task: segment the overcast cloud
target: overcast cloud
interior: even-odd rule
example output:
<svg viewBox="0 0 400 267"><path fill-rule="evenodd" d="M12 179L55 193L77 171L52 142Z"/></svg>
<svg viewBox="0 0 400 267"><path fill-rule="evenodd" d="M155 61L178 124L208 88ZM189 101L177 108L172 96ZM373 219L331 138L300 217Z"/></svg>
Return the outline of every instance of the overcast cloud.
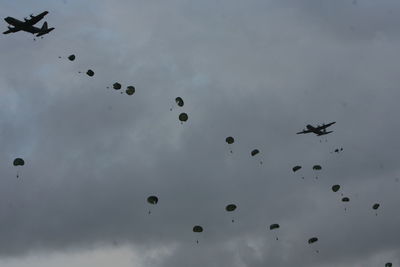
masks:
<svg viewBox="0 0 400 267"><path fill-rule="evenodd" d="M399 156L400 70L400 2L392 0L373 1L369 0L189 1L65 0L61 1L2 1L0 10L1 18L12 16L19 19L48 10L45 20L56 30L35 42L32 35L22 32L1 36L0 49L0 138L0 267L88 266L221 267L257 266L383 266L388 261L400 267ZM311 135L296 135L305 125L326 123L336 121L327 140ZM130 97L112 89L113 82L136 86L136 93ZM16 169L11 163L15 157L24 157L26 165ZM159 196L159 203L152 207L145 200L152 194ZM233 202L239 207L231 215L223 207ZM188 122L181 124L177 118L182 111L189 115ZM180 95L185 102L184 107L175 106L174 98ZM203 225L204 233L192 233L192 226ZM236 142L229 147L225 142L226 136L233 136ZM343 186L337 194L330 191L333 183ZM280 223L280 229L271 232L268 227L273 223ZM343 205L340 193L350 197L350 203ZM377 202L381 204L376 217L371 205ZM320 239L310 246L306 241L314 235ZM317 174L311 168L318 163L323 167ZM84 72L92 68L96 74L89 78ZM256 148L262 152L251 158L250 151ZM303 169L293 174L294 165L302 165ZM77 55L73 63L66 58L71 54ZM339 147L345 148L342 153L331 153Z"/></svg>

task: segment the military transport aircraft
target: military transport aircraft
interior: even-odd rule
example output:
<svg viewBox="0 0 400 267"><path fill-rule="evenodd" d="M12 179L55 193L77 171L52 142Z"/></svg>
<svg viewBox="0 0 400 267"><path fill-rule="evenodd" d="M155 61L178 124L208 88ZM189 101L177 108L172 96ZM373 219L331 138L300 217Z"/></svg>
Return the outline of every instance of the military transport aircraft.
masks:
<svg viewBox="0 0 400 267"><path fill-rule="evenodd" d="M24 17L24 21L21 21L12 17L6 17L4 20L9 24L15 27L12 27L8 26L8 30L2 33L5 34L14 33L19 31L23 31L28 32L33 34L37 34L36 36L38 37L47 34L53 30L55 29L53 28L48 28L47 22L44 22L43 26L40 28L33 26L34 25L44 18L48 13L48 11L45 11L34 17L32 14L31 14L29 19L25 18Z"/></svg>
<svg viewBox="0 0 400 267"><path fill-rule="evenodd" d="M311 125L306 125L307 131L305 128L303 131L295 133L297 134L300 134L311 133L311 132L317 135L318 136L326 135L333 132L334 131L326 131L326 128L336 123L337 122L331 122L331 123L320 125L322 126L318 125L315 127Z"/></svg>

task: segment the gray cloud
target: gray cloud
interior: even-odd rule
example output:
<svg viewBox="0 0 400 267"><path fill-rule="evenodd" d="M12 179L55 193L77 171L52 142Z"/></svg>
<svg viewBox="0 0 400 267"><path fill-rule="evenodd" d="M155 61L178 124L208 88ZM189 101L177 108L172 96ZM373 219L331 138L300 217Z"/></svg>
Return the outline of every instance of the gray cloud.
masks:
<svg viewBox="0 0 400 267"><path fill-rule="evenodd" d="M388 261L399 263L399 241L396 234L400 219L397 210L399 184L395 179L399 176L396 138L400 130L397 120L398 108L398 61L397 4L391 0L382 2L360 1L355 6L349 1L328 1L233 2L186 3L182 1L142 3L99 1L94 4L88 1L48 2L48 22L57 29L44 39L33 42L28 34L3 35L1 76L1 137L3 141L0 189L0 249L3 259L53 251L81 251L118 244L133 246L148 266L381 266ZM300 136L293 134L309 123L315 124L337 120L326 142L313 136ZM7 4L2 15L25 16L38 7ZM128 96L107 88L117 81L136 86L136 94ZM343 194L351 198L345 213L340 194L331 192L330 186L341 183ZM16 170L11 163L16 156L25 157L26 165L19 169L21 179L15 179ZM144 252L154 247L161 251L166 247L172 250L152 258ZM149 194L159 195L160 203L152 208L145 201ZM185 107L171 110L176 96L184 97ZM236 138L232 155L224 140L229 134ZM223 208L231 202L238 204L238 210L228 215ZM180 112L188 112L189 120L181 126L177 118ZM198 236L190 231L196 223L206 230ZM311 167L320 163L323 168L316 179ZM276 233L266 229L273 222L282 226ZM382 204L376 217L371 207L376 201ZM306 241L314 235L321 240L310 247ZM304 168L294 175L290 169L299 163ZM76 61L70 63L66 58L71 52L77 55ZM97 73L91 78L84 74L89 67ZM261 154L252 158L249 151L260 148ZM329 153L338 147L345 148L342 154Z"/></svg>

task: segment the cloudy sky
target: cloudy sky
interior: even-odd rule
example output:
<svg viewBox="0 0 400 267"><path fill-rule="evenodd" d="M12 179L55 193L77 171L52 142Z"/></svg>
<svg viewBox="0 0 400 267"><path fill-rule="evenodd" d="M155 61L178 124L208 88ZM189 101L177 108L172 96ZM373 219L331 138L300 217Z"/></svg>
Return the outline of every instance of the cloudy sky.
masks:
<svg viewBox="0 0 400 267"><path fill-rule="evenodd" d="M7 1L0 2L0 17L12 16L19 19L48 10L45 20L56 29L42 39L34 41L31 34L22 32L1 36L0 73L0 267L96 266L177 267L341 266L377 267L389 262L400 267L400 193L399 143L400 55L400 2L396 0L349 0L205 1L159 0L143 1L117 0ZM322 139L313 135L295 135L309 123L313 125L337 121L331 128L335 132ZM137 87L132 97L112 89L113 82ZM149 195L158 195L159 203L153 207L145 201ZM24 158L25 166L17 168L11 164L16 157ZM182 125L177 118L182 111L188 114L189 120ZM231 213L225 212L225 205L235 203L238 209ZM203 225L204 233L191 232L194 225ZM179 95L185 102L184 107L178 107L174 100ZM271 232L268 225L279 222L281 228ZM233 136L236 142L229 146L225 141L226 136ZM335 193L330 189L333 184L341 184L340 192ZM341 202L341 193L351 199L347 205ZM320 239L310 246L306 241L315 236ZM298 173L291 172L294 165L304 166ZM261 153L251 158L250 151L258 148ZM316 163L323 167L317 174L312 168ZM91 78L84 73L90 68L96 74ZM376 214L372 207L375 202L381 204ZM77 55L73 63L66 58L71 54ZM342 153L331 153L342 146ZM3 32L8 24L2 21Z"/></svg>

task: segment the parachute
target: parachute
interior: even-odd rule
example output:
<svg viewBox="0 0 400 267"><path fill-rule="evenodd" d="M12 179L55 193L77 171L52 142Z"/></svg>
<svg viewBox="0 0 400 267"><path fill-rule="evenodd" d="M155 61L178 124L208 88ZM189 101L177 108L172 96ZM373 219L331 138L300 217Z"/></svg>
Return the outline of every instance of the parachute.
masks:
<svg viewBox="0 0 400 267"><path fill-rule="evenodd" d="M333 185L332 187L332 191L335 192L336 192L340 189L340 185Z"/></svg>
<svg viewBox="0 0 400 267"><path fill-rule="evenodd" d="M133 95L135 92L135 87L133 86L128 86L125 92L126 92L127 95Z"/></svg>
<svg viewBox="0 0 400 267"><path fill-rule="evenodd" d="M320 170L323 168L319 165L314 165L313 168L313 170Z"/></svg>
<svg viewBox="0 0 400 267"><path fill-rule="evenodd" d="M71 61L74 61L75 59L75 55L73 54L69 56L68 55L68 59Z"/></svg>
<svg viewBox="0 0 400 267"><path fill-rule="evenodd" d="M319 165L314 165L313 168L313 170L318 171L322 169L323 168ZM318 179L318 176L314 177L317 179Z"/></svg>
<svg viewBox="0 0 400 267"><path fill-rule="evenodd" d="M231 147L230 146L230 145L234 143L234 138L231 136L227 136L225 140L227 144L228 144L230 148L230 153L233 153L233 151Z"/></svg>
<svg viewBox="0 0 400 267"><path fill-rule="evenodd" d="M351 200L347 197L343 197L342 200L342 202L348 202Z"/></svg>
<svg viewBox="0 0 400 267"><path fill-rule="evenodd" d="M312 244L318 241L318 238L317 237L313 237L308 240L308 244ZM318 252L320 251L316 250L317 253L320 253Z"/></svg>
<svg viewBox="0 0 400 267"><path fill-rule="evenodd" d="M377 210L380 206L380 204L379 203L375 203L372 208L375 210ZM377 216L378 215L376 211L375 215Z"/></svg>
<svg viewBox="0 0 400 267"><path fill-rule="evenodd" d="M280 228L280 225L278 224L271 224L269 228L270 230L274 230ZM276 236L276 240L279 240L278 236Z"/></svg>
<svg viewBox="0 0 400 267"><path fill-rule="evenodd" d="M230 204L228 205L227 205L225 209L226 209L226 211L230 212L234 211L237 207L235 204Z"/></svg>
<svg viewBox="0 0 400 267"><path fill-rule="evenodd" d="M342 202L346 202L346 203L350 201L351 200L347 197L343 197L342 200ZM344 208L345 212L347 211L347 207Z"/></svg>
<svg viewBox="0 0 400 267"><path fill-rule="evenodd" d="M392 263L390 262L389 262L385 264L385 267L392 267Z"/></svg>
<svg viewBox="0 0 400 267"><path fill-rule="evenodd" d="M251 151L251 156L253 157L260 153L261 152L257 149L255 149ZM260 164L262 164L263 163L260 159Z"/></svg>
<svg viewBox="0 0 400 267"><path fill-rule="evenodd" d="M227 212L234 212L232 211L236 210L237 206L234 204L230 204L226 206L225 209ZM234 218L232 218L232 223L234 222Z"/></svg>
<svg viewBox="0 0 400 267"><path fill-rule="evenodd" d="M193 232L198 233L199 233L203 232L203 228L201 226L197 225L196 224L193 228ZM197 245L199 242L197 239L196 241Z"/></svg>
<svg viewBox="0 0 400 267"><path fill-rule="evenodd" d="M120 83L116 82L113 84L113 89L118 90L122 88L120 87L122 87Z"/></svg>
<svg viewBox="0 0 400 267"><path fill-rule="evenodd" d="M294 173L295 172L301 169L302 167L298 165L296 167L295 165L292 169Z"/></svg>
<svg viewBox="0 0 400 267"><path fill-rule="evenodd" d="M158 203L158 197L156 196L150 196L147 198L147 202L154 205Z"/></svg>
<svg viewBox="0 0 400 267"><path fill-rule="evenodd" d="M147 201L149 204L156 205L158 202L158 197L153 195L151 197L150 195L147 199ZM151 211L150 208L148 214L151 214Z"/></svg>
<svg viewBox="0 0 400 267"><path fill-rule="evenodd" d="M279 224L271 224L270 226L270 230L272 230L280 228Z"/></svg>
<svg viewBox="0 0 400 267"><path fill-rule="evenodd" d="M227 137L225 141L227 142L225 143L232 144L234 143L234 138L232 136L228 136L230 137Z"/></svg>
<svg viewBox="0 0 400 267"><path fill-rule="evenodd" d="M255 155L259 154L260 151L257 149L255 149L251 151L251 156L255 156Z"/></svg>
<svg viewBox="0 0 400 267"><path fill-rule="evenodd" d="M176 103L179 107L183 107L184 106L184 102L182 98L180 97L176 97L175 101Z"/></svg>
<svg viewBox="0 0 400 267"><path fill-rule="evenodd" d="M15 158L13 162L13 165L16 166L23 166L24 164L24 160L21 158Z"/></svg>
<svg viewBox="0 0 400 267"><path fill-rule="evenodd" d="M13 165L17 167L20 166L24 166L25 163L23 159L21 158L15 158L13 162ZM16 178L19 178L19 174L17 170Z"/></svg>
<svg viewBox="0 0 400 267"><path fill-rule="evenodd" d="M179 116L179 121L180 119L181 123L186 122L188 119L188 115L185 113L181 113Z"/></svg>
<svg viewBox="0 0 400 267"><path fill-rule="evenodd" d="M193 227L193 232L195 232L199 233L203 232L203 228L201 226L197 225Z"/></svg>
<svg viewBox="0 0 400 267"><path fill-rule="evenodd" d="M94 76L94 71L90 69L86 72L87 75L91 77Z"/></svg>
<svg viewBox="0 0 400 267"><path fill-rule="evenodd" d="M70 54L72 55L68 56L68 58L70 61L74 61L76 57L74 54Z"/></svg>

